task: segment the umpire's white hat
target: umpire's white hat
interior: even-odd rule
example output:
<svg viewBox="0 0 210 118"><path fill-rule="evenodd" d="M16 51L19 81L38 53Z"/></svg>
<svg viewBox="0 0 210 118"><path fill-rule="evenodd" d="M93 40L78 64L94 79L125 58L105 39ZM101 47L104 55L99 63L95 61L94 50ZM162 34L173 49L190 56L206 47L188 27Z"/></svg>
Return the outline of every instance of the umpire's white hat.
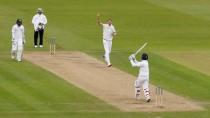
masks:
<svg viewBox="0 0 210 118"><path fill-rule="evenodd" d="M43 13L43 9L42 8L38 8L37 10L37 14L39 12Z"/></svg>

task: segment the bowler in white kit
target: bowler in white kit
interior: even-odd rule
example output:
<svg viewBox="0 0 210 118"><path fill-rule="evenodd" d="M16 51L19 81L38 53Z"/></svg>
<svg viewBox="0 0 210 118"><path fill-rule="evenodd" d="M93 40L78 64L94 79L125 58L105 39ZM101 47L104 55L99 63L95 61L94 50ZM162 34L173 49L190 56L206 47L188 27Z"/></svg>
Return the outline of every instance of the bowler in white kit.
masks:
<svg viewBox="0 0 210 118"><path fill-rule="evenodd" d="M16 23L17 24L13 25L12 30L12 44L11 57L12 59L16 59L19 62L23 61L22 60L23 51L23 47L25 42L24 26L22 25L22 21L21 19L17 19Z"/></svg>
<svg viewBox="0 0 210 118"><path fill-rule="evenodd" d="M107 23L102 23L100 19L100 14L97 14L97 21L99 25L103 27L103 43L105 51L104 58L107 64L107 67L111 67L112 65L110 61L110 55L112 47L112 43L113 37L117 34L115 28L112 23L112 20L110 19L107 20Z"/></svg>
<svg viewBox="0 0 210 118"><path fill-rule="evenodd" d="M140 95L141 88L143 88L144 95L146 99L147 102L150 102L151 101L150 97L149 84L149 70L148 55L145 53L143 53L141 57L142 60L140 62L136 60L135 56L133 53L130 57L129 55L129 60L133 68L134 67L140 67L139 74L134 84L135 88L135 96L137 99Z"/></svg>

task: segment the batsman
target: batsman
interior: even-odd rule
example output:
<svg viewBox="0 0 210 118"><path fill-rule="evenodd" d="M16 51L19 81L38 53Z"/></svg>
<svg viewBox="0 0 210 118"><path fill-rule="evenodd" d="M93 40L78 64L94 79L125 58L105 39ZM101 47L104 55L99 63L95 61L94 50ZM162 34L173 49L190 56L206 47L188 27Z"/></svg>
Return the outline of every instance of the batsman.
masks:
<svg viewBox="0 0 210 118"><path fill-rule="evenodd" d="M129 56L129 60L133 68L134 67L140 67L139 72L137 79L136 79L134 84L135 90L135 96L137 100L140 95L141 88L143 88L144 95L146 99L147 102L150 102L151 101L150 97L149 84L149 67L148 58L148 54L144 53L141 56L141 61L137 61L135 57L136 54L133 54Z"/></svg>
<svg viewBox="0 0 210 118"><path fill-rule="evenodd" d="M12 59L16 59L19 62L23 61L22 60L23 53L23 49L25 42L24 26L22 25L22 21L21 19L17 19L16 23L17 24L13 25L12 30L12 44L11 57Z"/></svg>

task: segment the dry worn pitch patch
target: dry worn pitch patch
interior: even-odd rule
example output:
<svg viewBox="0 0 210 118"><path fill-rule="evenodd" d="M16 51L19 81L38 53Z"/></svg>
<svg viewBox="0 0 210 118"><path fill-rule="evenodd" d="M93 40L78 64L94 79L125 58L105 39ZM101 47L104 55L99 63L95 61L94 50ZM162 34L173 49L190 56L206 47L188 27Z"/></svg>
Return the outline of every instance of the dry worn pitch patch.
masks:
<svg viewBox="0 0 210 118"><path fill-rule="evenodd" d="M24 56L25 59L53 73L74 85L91 94L118 108L123 111L143 111L147 112L156 111L191 111L204 110L203 108L192 101L176 95L167 91L164 91L163 100L163 107L157 107L155 104L155 86L150 85L152 101L150 103L146 103L142 95L140 100L136 100L134 97L134 89L133 84L136 78L133 76L120 70L113 67L108 69L105 64L94 58L84 53L80 52L59 52L55 55L51 55L47 52L27 52Z"/></svg>

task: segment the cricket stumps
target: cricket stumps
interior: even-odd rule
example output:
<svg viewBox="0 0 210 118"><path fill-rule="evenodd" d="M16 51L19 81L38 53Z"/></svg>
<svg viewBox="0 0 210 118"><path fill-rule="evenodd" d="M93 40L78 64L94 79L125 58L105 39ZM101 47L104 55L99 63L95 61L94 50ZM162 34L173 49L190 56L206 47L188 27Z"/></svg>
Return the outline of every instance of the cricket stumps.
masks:
<svg viewBox="0 0 210 118"><path fill-rule="evenodd" d="M56 41L55 43L56 37L52 37L50 38L49 39L50 51L50 55L54 55L55 54L56 46Z"/></svg>
<svg viewBox="0 0 210 118"><path fill-rule="evenodd" d="M159 87L156 87L155 93L156 97L156 107L163 107L163 88Z"/></svg>

